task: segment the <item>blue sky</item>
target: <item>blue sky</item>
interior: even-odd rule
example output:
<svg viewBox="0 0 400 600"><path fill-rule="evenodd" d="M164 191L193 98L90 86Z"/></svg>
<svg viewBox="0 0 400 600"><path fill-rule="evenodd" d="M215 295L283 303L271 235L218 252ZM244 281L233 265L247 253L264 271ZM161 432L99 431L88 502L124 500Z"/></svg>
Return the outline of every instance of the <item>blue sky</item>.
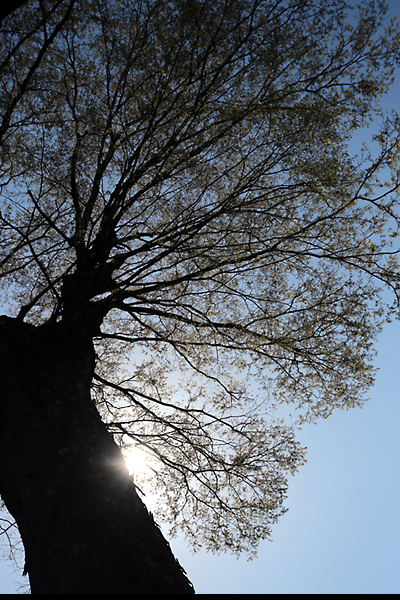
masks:
<svg viewBox="0 0 400 600"><path fill-rule="evenodd" d="M305 425L298 435L301 442L308 447L308 462L290 481L286 506L290 509L273 529L273 542L261 543L258 559L251 562L225 555L217 557L205 553L189 554L182 539L173 541L172 547L199 593L395 593L400 591L400 481L399 472L400 444L399 428L400 422L400 366L399 355L400 323L396 322L387 326L379 339L377 365L380 369L376 384L371 391L371 399L363 408L337 412L317 425Z"/></svg>
<svg viewBox="0 0 400 600"><path fill-rule="evenodd" d="M334 412L327 420L319 421L317 425L307 424L298 433L298 440L308 448L307 462L294 477L290 478L286 506L290 509L273 528L272 542L266 541L260 545L258 558L250 562L227 555L215 556L206 553L190 554L183 539L172 540L172 547L195 587L197 593L400 593L400 322L396 321L386 325L375 346L378 353L375 363L379 370L376 381L363 408ZM395 108L400 113L400 69L398 69L394 85L382 104L385 109ZM400 19L400 0L389 0L389 14Z"/></svg>
<svg viewBox="0 0 400 600"><path fill-rule="evenodd" d="M172 548L199 593L400 593L400 401L400 322L395 322L387 325L378 340L376 365L380 368L375 386L370 391L371 400L362 408L336 412L330 418L315 425L304 425L297 438L308 448L307 463L290 481L286 506L290 509L273 528L273 542L265 542L260 545L258 558L250 562L227 555L216 556L202 552L192 555L181 538L171 541ZM16 575L11 563L3 560L0 564L0 593L16 593L23 578ZM396 107L400 100L400 74L384 105ZM400 0L390 0L390 13L400 18Z"/></svg>

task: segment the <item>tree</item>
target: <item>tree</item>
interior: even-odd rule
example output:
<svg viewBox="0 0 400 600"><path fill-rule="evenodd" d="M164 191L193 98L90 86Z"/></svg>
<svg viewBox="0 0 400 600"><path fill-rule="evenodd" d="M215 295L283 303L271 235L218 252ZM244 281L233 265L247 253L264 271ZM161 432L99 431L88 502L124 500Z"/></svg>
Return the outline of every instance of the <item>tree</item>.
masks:
<svg viewBox="0 0 400 600"><path fill-rule="evenodd" d="M181 529L195 548L202 545L212 551L255 552L259 541L270 536L272 526L284 512L288 476L304 463L305 451L295 439L295 426L362 403L373 380L373 342L383 322L398 310L398 115L383 116L373 139L375 153L350 154L351 135L380 114L379 99L390 81L398 55L399 34L393 22L383 32L384 2L367 2L348 18L343 0L74 0L31 1L4 19L1 35L1 282L7 313L1 317L0 493L21 532L32 593L189 593L193 590L131 482L119 447L140 446L153 457L153 485L161 500L155 517L170 522L172 535ZM292 425L273 414L278 403L293 403L296 414ZM387 306L381 298L383 286L393 291L393 305Z"/></svg>
<svg viewBox="0 0 400 600"><path fill-rule="evenodd" d="M10 14L15 10L24 4L27 0L0 0L0 26L1 26L3 19Z"/></svg>

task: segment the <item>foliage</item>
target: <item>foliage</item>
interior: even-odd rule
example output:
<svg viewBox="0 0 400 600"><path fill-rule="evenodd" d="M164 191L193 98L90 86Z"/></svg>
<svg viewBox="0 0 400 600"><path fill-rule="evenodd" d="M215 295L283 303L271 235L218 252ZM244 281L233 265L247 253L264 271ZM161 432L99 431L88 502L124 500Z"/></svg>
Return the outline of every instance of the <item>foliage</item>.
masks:
<svg viewBox="0 0 400 600"><path fill-rule="evenodd" d="M31 2L5 20L1 33L1 241L1 279L10 314L42 327L93 325L98 360L92 395L106 423L122 445L137 444L155 457L153 483L160 498L157 516L182 529L195 546L253 554L284 510L288 473L294 473L305 460L305 451L295 439L295 428L301 422L329 416L333 409L361 405L373 380L373 342L385 318L397 310L399 278L396 241L398 233L398 115L380 115L379 101L390 82L398 55L399 33L392 22L383 30L384 3L370 1L353 11L341 0L60 0ZM366 149L353 157L351 149L353 134L374 122L373 154ZM273 413L279 403L293 404L298 416L291 426ZM393 291L394 306L385 306L381 291L386 287Z"/></svg>

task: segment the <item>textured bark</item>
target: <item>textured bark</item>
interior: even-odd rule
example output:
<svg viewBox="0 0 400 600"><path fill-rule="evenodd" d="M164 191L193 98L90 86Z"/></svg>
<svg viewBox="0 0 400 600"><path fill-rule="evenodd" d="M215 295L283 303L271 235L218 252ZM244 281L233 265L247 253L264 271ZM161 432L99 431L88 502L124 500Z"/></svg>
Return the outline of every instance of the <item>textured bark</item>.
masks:
<svg viewBox="0 0 400 600"><path fill-rule="evenodd" d="M82 331L73 335L54 328L36 328L7 317L0 317L0 494L17 522L25 548L27 570L30 580L32 593L109 593L166 594L193 593L193 589L159 529L138 496L128 474L121 452L108 432L90 398L90 387L95 359L91 337Z"/></svg>

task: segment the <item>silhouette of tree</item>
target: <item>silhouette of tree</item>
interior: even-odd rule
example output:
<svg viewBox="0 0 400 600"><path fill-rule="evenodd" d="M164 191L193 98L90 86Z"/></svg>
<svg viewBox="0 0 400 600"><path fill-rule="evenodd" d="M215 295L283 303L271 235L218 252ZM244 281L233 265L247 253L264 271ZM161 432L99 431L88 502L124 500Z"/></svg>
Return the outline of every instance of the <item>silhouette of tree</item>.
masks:
<svg viewBox="0 0 400 600"><path fill-rule="evenodd" d="M374 138L375 155L365 149L357 157L350 154L351 135L380 114L379 99L389 84L398 55L399 33L391 22L383 32L384 3L368 2L349 18L343 0L63 0L29 2L5 18L1 32L1 156L0 271L6 314L0 318L1 357L0 424L0 494L18 525L25 548L27 569L33 593L189 593L193 590L131 482L119 446L139 446L152 457L152 485L161 500L155 516L170 523L172 535L182 529L194 547L252 553L284 511L288 475L304 463L305 451L295 439L295 425L362 403L373 380L373 341L385 319L398 309L399 274L395 241L398 234L398 117L383 115ZM274 415L276 405L287 402L297 411L292 426ZM393 307L382 302L381 287L393 290Z"/></svg>

